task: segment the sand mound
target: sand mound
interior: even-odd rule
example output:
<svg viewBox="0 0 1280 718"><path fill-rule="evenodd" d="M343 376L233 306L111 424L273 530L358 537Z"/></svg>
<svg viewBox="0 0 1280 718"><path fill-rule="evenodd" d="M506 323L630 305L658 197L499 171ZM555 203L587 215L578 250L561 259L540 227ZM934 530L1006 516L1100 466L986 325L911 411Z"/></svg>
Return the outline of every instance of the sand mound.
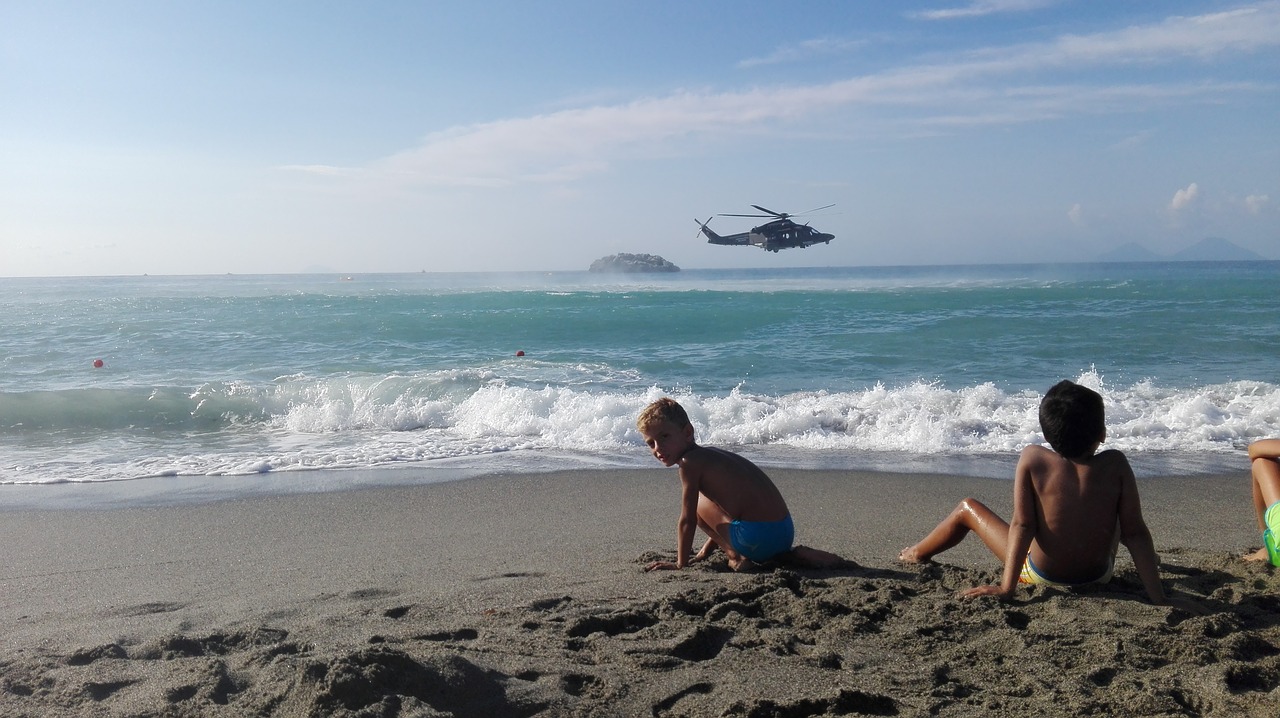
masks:
<svg viewBox="0 0 1280 718"><path fill-rule="evenodd" d="M747 575L726 574L716 563L661 577L637 571L636 581L663 582L659 597L551 595L477 611L397 601L376 594L341 620L311 618L296 625L242 625L197 635L133 636L110 644L7 652L0 661L0 714L22 716L92 715L221 716L680 716L986 715L1275 716L1280 700L1280 580L1272 569L1219 555L1165 553L1166 586L1198 599L1204 614L1145 604L1136 574L1122 570L1110 585L1073 591L1033 588L1016 603L959 600L956 590L995 578L992 574L942 565L804 573L783 570Z"/></svg>

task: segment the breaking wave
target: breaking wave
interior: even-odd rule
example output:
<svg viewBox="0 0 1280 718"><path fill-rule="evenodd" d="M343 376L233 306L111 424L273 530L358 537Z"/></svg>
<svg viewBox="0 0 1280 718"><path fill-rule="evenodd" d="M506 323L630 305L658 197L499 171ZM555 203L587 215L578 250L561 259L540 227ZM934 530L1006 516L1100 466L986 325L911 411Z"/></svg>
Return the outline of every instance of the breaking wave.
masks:
<svg viewBox="0 0 1280 718"><path fill-rule="evenodd" d="M518 471L524 466L651 465L633 421L644 404L668 394L685 405L702 443L735 448L762 459L844 468L914 466L927 456L943 464L985 458L1006 462L1027 444L1043 443L1037 420L1039 393L1006 390L989 383L952 389L926 380L891 386L879 383L858 391L809 391L774 395L750 393L740 386L718 396L676 387L638 386L622 389L617 375L598 383L606 367L577 367L554 382L518 381L482 369L383 375L289 376L260 387L242 383L210 383L199 387L95 388L0 394L0 445L4 453L0 484L114 480L146 476L247 474L314 469L354 469L467 459ZM1107 403L1108 447L1124 450L1135 459L1144 455L1197 456L1209 464L1235 464L1249 440L1280 433L1280 385L1245 380L1187 388L1168 388L1151 381L1113 387L1091 370L1076 379L1102 392ZM540 457L523 463L524 451Z"/></svg>

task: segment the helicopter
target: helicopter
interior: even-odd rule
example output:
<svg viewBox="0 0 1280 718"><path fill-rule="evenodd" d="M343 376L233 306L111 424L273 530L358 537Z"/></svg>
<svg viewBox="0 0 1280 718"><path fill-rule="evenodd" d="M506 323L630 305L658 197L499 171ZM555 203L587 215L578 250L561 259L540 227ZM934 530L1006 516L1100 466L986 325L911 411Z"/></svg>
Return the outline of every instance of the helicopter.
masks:
<svg viewBox="0 0 1280 718"><path fill-rule="evenodd" d="M789 219L797 215L774 211L754 204L750 206L766 214L721 214L717 216L746 217L773 217L773 220L753 228L750 231L723 236L717 234L708 227L712 217L704 222L694 219L700 226L700 234L707 236L709 243L722 245L757 246L767 251L777 252L781 250L798 247L803 248L819 243L828 243L835 238L833 234L820 232L806 224L800 225ZM807 214L832 207L832 203L800 214Z"/></svg>

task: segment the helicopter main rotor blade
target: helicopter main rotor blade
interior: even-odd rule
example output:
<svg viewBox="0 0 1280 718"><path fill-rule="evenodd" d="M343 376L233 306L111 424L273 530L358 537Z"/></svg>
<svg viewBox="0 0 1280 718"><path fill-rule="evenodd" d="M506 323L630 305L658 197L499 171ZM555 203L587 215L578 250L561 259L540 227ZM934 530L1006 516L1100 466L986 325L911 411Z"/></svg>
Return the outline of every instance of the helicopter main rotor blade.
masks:
<svg viewBox="0 0 1280 718"><path fill-rule="evenodd" d="M789 216L791 216L786 213L781 213L762 207L758 205L752 204L751 206L763 212L781 219L785 219Z"/></svg>
<svg viewBox="0 0 1280 718"><path fill-rule="evenodd" d="M748 217L759 218L763 217L778 216L776 215L750 214L720 214L716 216L739 217Z"/></svg>
<svg viewBox="0 0 1280 718"><path fill-rule="evenodd" d="M835 203L834 203L821 207L805 211L798 214L808 214L829 208L835 206Z"/></svg>

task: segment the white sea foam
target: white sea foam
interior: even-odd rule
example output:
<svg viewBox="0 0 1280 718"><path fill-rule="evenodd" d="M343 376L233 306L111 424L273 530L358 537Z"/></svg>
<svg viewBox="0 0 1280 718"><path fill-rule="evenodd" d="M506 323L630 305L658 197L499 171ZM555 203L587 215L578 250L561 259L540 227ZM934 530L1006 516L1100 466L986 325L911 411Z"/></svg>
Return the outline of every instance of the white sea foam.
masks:
<svg viewBox="0 0 1280 718"><path fill-rule="evenodd" d="M41 441L10 448L0 474L4 483L91 481L162 475L235 475L316 469L352 469L429 463L470 457L479 464L503 454L542 455L531 463L545 469L548 456L574 457L570 463L622 461L646 466L649 459L633 421L645 403L669 393L685 405L702 443L736 448L764 457L796 457L812 451L823 466L852 468L928 457L944 463L982 457L1004 461L1028 444L1043 443L1037 417L1039 394L1029 391L1007 392L990 383L954 389L921 380L896 387L879 384L852 392L801 392L775 396L749 393L740 387L718 396L652 386L629 391L573 386L512 384L478 372L460 381L457 371L416 375L352 376L318 379L293 376L269 388L252 389L241 385L206 386L188 396L190 413L175 412L174 392L166 392L158 414L144 416L139 408L149 402L126 393L93 391L74 399L100 403L87 407L70 399L61 403L82 422L72 436L50 438L61 447L54 461ZM1280 434L1280 386L1255 380L1172 390L1146 380L1130 386L1109 386L1095 371L1076 379L1103 392L1108 414L1108 447L1139 454L1215 457L1230 464L1253 438ZM137 426L148 425L148 452L135 447ZM35 402L47 423L50 402ZM500 461L508 470L520 463L514 456ZM204 430L218 416L221 425ZM206 418L192 425L194 413Z"/></svg>

